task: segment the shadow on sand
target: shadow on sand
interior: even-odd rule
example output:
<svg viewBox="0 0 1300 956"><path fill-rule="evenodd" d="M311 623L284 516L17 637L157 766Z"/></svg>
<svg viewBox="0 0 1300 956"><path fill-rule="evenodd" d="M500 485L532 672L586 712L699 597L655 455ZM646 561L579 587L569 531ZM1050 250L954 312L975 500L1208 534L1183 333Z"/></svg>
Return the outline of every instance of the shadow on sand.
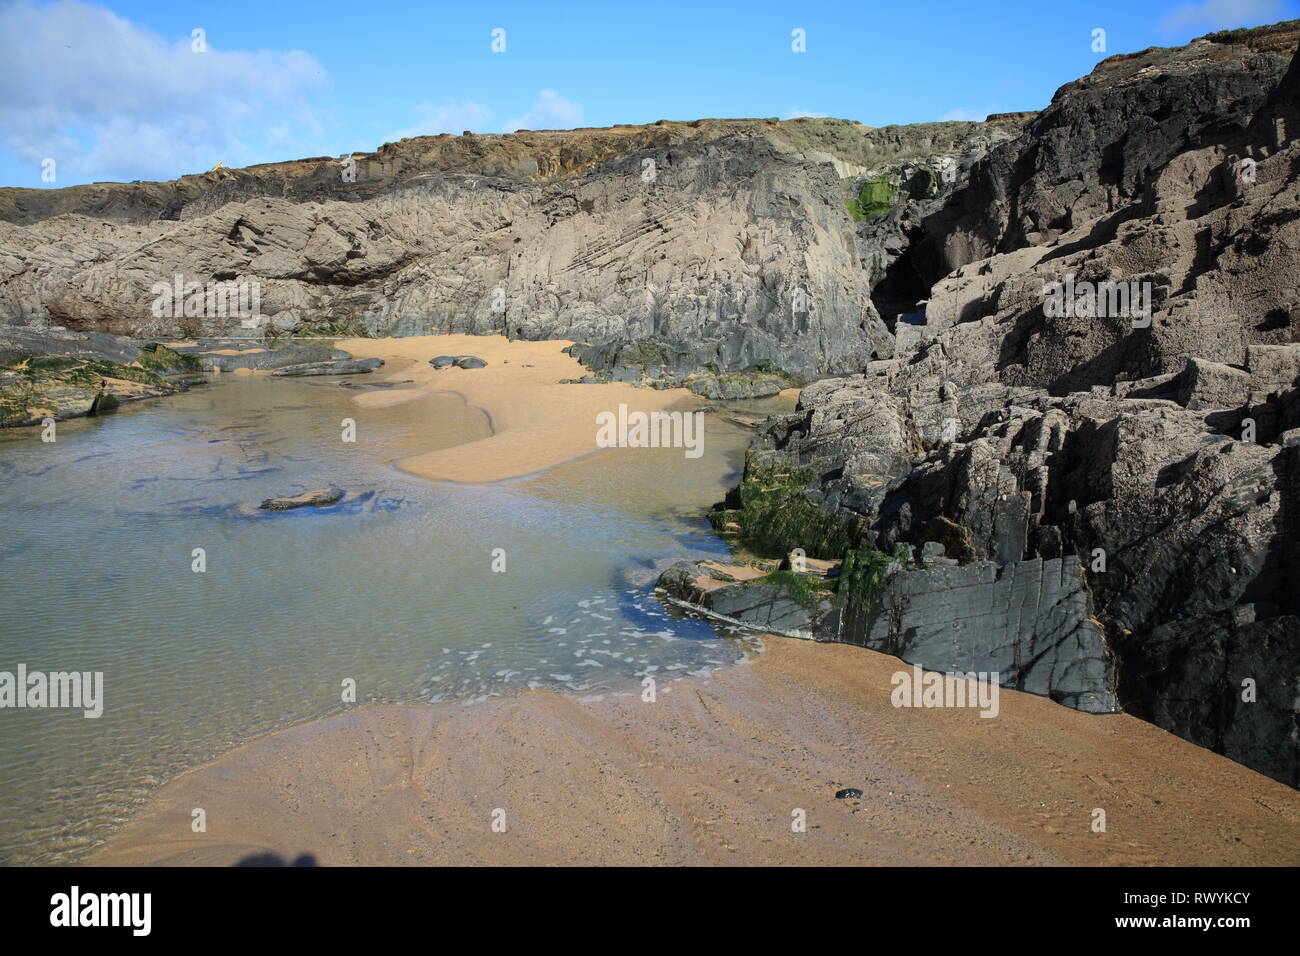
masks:
<svg viewBox="0 0 1300 956"><path fill-rule="evenodd" d="M253 854L245 857L233 865L237 867L282 867L286 866L301 867L314 867L318 865L314 856L307 853L301 854L291 862L286 858L276 853L268 852Z"/></svg>

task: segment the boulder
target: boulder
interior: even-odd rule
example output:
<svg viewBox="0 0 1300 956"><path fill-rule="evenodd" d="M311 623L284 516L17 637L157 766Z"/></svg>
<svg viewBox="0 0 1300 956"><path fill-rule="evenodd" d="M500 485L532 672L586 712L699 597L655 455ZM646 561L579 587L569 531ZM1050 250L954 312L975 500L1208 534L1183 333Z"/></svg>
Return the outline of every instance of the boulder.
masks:
<svg viewBox="0 0 1300 956"><path fill-rule="evenodd" d="M430 364L436 369L441 369L455 366L464 369L474 369L486 367L487 362L473 355L440 355L430 360Z"/></svg>

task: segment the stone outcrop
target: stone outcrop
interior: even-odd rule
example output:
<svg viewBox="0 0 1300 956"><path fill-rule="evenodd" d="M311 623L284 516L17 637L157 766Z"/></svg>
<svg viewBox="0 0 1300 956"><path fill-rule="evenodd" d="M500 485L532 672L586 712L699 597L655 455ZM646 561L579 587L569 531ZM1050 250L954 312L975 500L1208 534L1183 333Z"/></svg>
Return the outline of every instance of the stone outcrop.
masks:
<svg viewBox="0 0 1300 956"><path fill-rule="evenodd" d="M899 308L895 356L803 389L797 413L764 424L751 451L752 466L804 475L803 497L830 520L861 528L861 546L887 552L902 542L917 547L941 534L961 540L962 567L914 573L964 576L986 561L1012 581L1027 562L1077 562L1113 667L1115 697L1123 708L1294 786L1300 783L1296 700L1300 682L1300 199L1300 128L1294 125L1300 90L1296 24L1106 60L1090 77L1063 88L1020 138L997 148L975 166L968 184L923 216L875 294ZM1079 674L1105 671L1104 655L1079 637ZM959 612L943 595L935 599L937 619ZM898 636L877 635L878 646L903 648ZM996 655L1000 647L984 640L981 654ZM920 289L910 305L899 292Z"/></svg>
<svg viewBox="0 0 1300 956"><path fill-rule="evenodd" d="M202 380L197 360L155 343L133 342L100 333L82 334L63 331L41 334L26 331L0 329L0 427L35 425L51 420L98 416L114 411L121 403L170 395Z"/></svg>
<svg viewBox="0 0 1300 956"><path fill-rule="evenodd" d="M850 371L892 352L893 340L870 299L878 237L851 216L849 204L864 180L898 183L897 206L912 204L912 191L931 201L956 187L936 170L967 170L994 145L1017 135L1025 117L1011 116L984 123L943 123L873 129L841 120L711 120L598 130L412 139L357 158L354 179L328 158L216 172L164 184L104 184L51 191L0 190L0 322L38 327L48 324L149 337L239 336L246 321L267 335L391 335L500 331L520 339L567 338L591 346L582 355L596 374L667 380L707 371L725 375L769 367L801 380ZM745 392L735 383L713 383L712 394Z"/></svg>
<svg viewBox="0 0 1300 956"><path fill-rule="evenodd" d="M908 562L890 562L880 589L862 592L818 586L815 578L793 577L789 570L738 581L720 581L710 562L678 562L659 576L658 585L671 599L707 615L758 630L819 641L851 643L899 657L903 661L943 673L996 673L1002 686L1044 696L1085 712L1109 713L1117 711L1114 659L1107 646L1079 561L1071 557L1017 561L1002 565L986 560L960 565L955 559L931 558L918 567Z"/></svg>
<svg viewBox="0 0 1300 956"><path fill-rule="evenodd" d="M1048 697L1073 708L1094 713L1116 712L1114 663L1099 623L1093 618L1092 600L1077 559L1036 558L1002 565L984 560L957 567L934 567L892 574L877 602L846 615L834 639L892 654L907 662L945 673L996 672L1003 686Z"/></svg>

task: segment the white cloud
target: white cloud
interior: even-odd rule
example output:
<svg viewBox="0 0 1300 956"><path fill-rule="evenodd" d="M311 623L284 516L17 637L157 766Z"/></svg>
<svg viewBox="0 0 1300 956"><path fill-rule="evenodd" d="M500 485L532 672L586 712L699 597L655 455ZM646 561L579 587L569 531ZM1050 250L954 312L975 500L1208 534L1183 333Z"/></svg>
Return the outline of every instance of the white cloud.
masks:
<svg viewBox="0 0 1300 956"><path fill-rule="evenodd" d="M440 105L422 104L415 108L421 115L420 120L410 127L390 134L389 140L394 141L409 137L436 135L444 133L460 134L466 130L480 132L491 122L493 111L488 107L471 100L448 102Z"/></svg>
<svg viewBox="0 0 1300 956"><path fill-rule="evenodd" d="M329 85L325 70L315 58L299 50L242 52L219 49L219 36L206 36L207 52L193 52L190 36L171 42L100 7L74 0L42 5L20 0L0 5L0 136L20 161L38 166L45 157L55 158L61 174L79 178L166 179L187 172L205 171L219 161L230 167L285 157L271 153L268 143L319 151L323 128L305 98Z"/></svg>
<svg viewBox="0 0 1300 956"><path fill-rule="evenodd" d="M521 129L535 130L552 129L571 129L580 125L583 117L583 109L581 105L565 98L552 89L543 89L535 98L530 110L521 116L508 120L503 127L503 131L508 133Z"/></svg>
<svg viewBox="0 0 1300 956"><path fill-rule="evenodd" d="M960 109L955 109L949 111L939 118L939 122L958 121L962 121L983 122L987 117L987 112L983 111Z"/></svg>
<svg viewBox="0 0 1300 956"><path fill-rule="evenodd" d="M789 120L799 118L826 118L829 114L793 108L784 113L781 118L784 120Z"/></svg>
<svg viewBox="0 0 1300 956"><path fill-rule="evenodd" d="M1187 3L1172 11L1159 25L1163 32L1171 33L1187 31L1205 32L1273 22L1283 17L1283 0L1203 0L1198 3Z"/></svg>

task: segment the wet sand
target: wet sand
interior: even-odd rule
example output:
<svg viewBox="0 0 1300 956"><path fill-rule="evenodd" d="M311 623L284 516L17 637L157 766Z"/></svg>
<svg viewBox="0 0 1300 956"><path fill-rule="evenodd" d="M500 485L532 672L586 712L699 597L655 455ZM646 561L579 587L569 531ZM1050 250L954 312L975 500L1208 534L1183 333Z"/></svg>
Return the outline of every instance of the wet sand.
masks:
<svg viewBox="0 0 1300 956"><path fill-rule="evenodd" d="M1300 864L1300 793L1127 715L1088 716L1035 696L1002 691L999 716L986 720L975 709L896 709L890 704L891 676L907 665L873 651L772 637L754 661L660 688L657 702L642 702L639 693L590 701L543 690L470 705L370 706L256 740L161 787L148 806L87 861L94 864L231 864L262 853L293 861L305 854L322 864L1037 864L1154 865ZM453 336L339 342L357 358L383 357L381 376L410 386L357 394L358 404L381 408L439 391L454 392L490 417L492 437L402 459L399 466L425 478L465 482L495 481L532 473L595 452L596 414L619 406L650 412L697 400L687 392L557 383L584 373L559 342L510 342L500 336ZM427 361L438 354L475 354L490 363L483 370L433 369ZM191 830L194 808L206 811L206 833ZM1091 829L1097 808L1106 812L1106 832ZM862 789L859 799L835 799L837 789ZM806 831L792 831L797 809L806 813Z"/></svg>
<svg viewBox="0 0 1300 956"><path fill-rule="evenodd" d="M1030 695L1003 690L999 717L983 719L976 710L896 709L889 703L890 676L905 666L896 659L854 647L770 638L755 660L675 685L648 704L637 695L588 701L541 691L470 705L371 706L259 739L164 786L144 810L87 862L98 864L229 864L267 852L290 861L308 853L319 864L877 864L1294 865L1300 862L1300 793L1127 715L1089 716ZM202 807L207 813L207 832L191 832L191 810ZM1106 810L1106 833L1092 832L1093 808ZM807 832L792 832L795 809L806 811ZM837 789L862 789L861 799L835 799ZM496 809L504 810L505 833L492 830Z"/></svg>
<svg viewBox="0 0 1300 956"><path fill-rule="evenodd" d="M487 413L494 434L480 441L412 456L397 463L404 470L427 479L470 483L499 481L533 474L597 451L597 414L617 411L621 402L634 411L650 412L703 405L703 401L685 389L658 390L622 384L559 384L590 373L576 359L562 352L570 341L511 341L500 335L437 335L394 339L349 339L336 344L359 359L379 357L386 365L375 374L391 382L412 381L410 386L360 394L353 400L363 406L386 406L415 399L434 391L453 392ZM443 355L476 355L489 363L482 369L434 368L427 363L432 357Z"/></svg>

